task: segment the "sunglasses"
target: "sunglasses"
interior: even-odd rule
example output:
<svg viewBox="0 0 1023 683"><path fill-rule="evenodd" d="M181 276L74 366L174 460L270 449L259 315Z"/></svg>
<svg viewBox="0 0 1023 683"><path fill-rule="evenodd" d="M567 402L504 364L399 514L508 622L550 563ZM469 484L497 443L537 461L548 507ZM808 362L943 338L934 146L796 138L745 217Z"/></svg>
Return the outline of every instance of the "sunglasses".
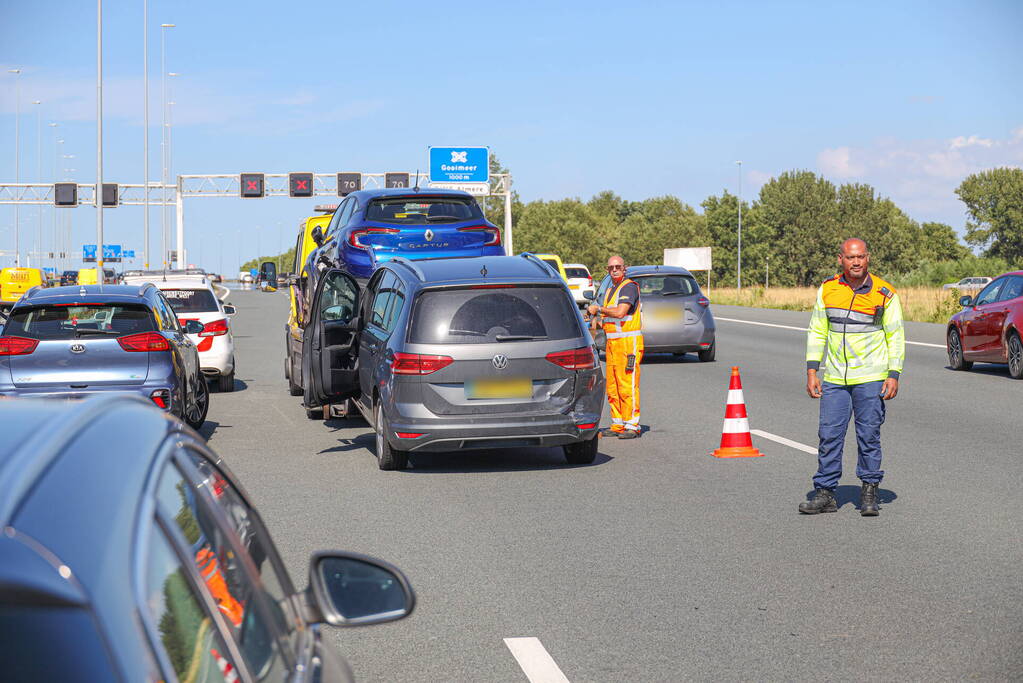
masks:
<svg viewBox="0 0 1023 683"><path fill-rule="evenodd" d="M606 267L608 271L622 270L626 269L624 265L610 265Z"/></svg>

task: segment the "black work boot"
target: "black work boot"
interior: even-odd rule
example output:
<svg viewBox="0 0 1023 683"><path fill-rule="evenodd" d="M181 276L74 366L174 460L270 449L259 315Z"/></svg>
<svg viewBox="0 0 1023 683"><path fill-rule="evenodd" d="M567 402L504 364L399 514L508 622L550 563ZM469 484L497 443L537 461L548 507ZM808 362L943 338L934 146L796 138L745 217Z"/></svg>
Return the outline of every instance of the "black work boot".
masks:
<svg viewBox="0 0 1023 683"><path fill-rule="evenodd" d="M832 512L837 512L837 503L832 491L826 489L816 488L814 499L800 503L798 507L800 513L805 514L814 514Z"/></svg>
<svg viewBox="0 0 1023 683"><path fill-rule="evenodd" d="M861 487L860 510L861 516L879 516L879 511L877 495L878 484L864 482Z"/></svg>

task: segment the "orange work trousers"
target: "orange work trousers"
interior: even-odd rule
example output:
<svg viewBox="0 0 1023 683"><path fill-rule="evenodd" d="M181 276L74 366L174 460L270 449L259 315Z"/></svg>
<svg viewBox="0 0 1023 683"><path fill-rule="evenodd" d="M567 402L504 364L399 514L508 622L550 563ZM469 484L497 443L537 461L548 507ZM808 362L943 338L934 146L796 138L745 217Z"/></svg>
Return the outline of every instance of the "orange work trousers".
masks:
<svg viewBox="0 0 1023 683"><path fill-rule="evenodd" d="M628 430L640 431L640 366L644 349L642 335L607 340L605 353L606 359L606 388L611 414L611 430L617 432ZM627 370L628 355L636 355L634 368L631 372Z"/></svg>

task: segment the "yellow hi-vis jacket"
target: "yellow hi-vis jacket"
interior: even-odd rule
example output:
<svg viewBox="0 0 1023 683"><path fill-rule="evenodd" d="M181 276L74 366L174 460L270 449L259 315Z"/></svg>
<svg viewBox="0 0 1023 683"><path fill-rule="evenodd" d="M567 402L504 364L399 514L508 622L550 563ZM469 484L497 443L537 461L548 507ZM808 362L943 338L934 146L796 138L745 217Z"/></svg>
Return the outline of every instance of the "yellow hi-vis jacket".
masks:
<svg viewBox="0 0 1023 683"><path fill-rule="evenodd" d="M900 300L893 286L878 277L869 274L864 284L855 292L840 274L826 281L819 288L807 335L806 361L808 369L819 369L820 363L825 362L823 381L841 385L852 385L898 377L902 371L905 352L904 328Z"/></svg>
<svg viewBox="0 0 1023 683"><path fill-rule="evenodd" d="M622 318L604 317L603 327L607 340L635 337L642 337L641 330L642 326L641 309L640 303L636 302L633 313ZM635 281L623 277L622 282L615 287L608 289L605 295L604 307L616 307L618 303L618 296L623 287Z"/></svg>

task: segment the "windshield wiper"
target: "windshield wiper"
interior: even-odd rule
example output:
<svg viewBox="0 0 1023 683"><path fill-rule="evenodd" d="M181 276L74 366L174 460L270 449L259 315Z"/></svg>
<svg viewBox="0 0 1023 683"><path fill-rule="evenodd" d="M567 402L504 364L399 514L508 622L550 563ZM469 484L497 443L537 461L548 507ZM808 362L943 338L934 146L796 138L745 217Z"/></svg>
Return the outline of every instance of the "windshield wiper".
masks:
<svg viewBox="0 0 1023 683"><path fill-rule="evenodd" d="M683 292L676 291L672 291L670 292L661 292L659 295L663 297L666 296L672 296L679 295L679 296L683 295Z"/></svg>
<svg viewBox="0 0 1023 683"><path fill-rule="evenodd" d="M449 335L456 335L479 336L486 336L486 334L475 330L449 329L448 332Z"/></svg>
<svg viewBox="0 0 1023 683"><path fill-rule="evenodd" d="M85 335L119 336L123 333L112 330L84 329L76 329L74 330L76 338Z"/></svg>
<svg viewBox="0 0 1023 683"><path fill-rule="evenodd" d="M550 338L546 335L516 335L508 334L506 335L500 334L495 336L495 340L501 342L505 341L528 340L541 340Z"/></svg>

